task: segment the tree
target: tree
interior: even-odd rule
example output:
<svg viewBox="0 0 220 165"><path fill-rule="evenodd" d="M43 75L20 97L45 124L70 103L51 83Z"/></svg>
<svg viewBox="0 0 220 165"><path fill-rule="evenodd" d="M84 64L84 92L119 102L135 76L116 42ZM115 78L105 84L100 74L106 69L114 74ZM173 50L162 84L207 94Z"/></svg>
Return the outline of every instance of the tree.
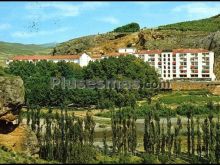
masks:
<svg viewBox="0 0 220 165"><path fill-rule="evenodd" d="M202 154L202 138L201 140L202 137L201 136L202 132L201 134L200 122L200 118L198 116L196 121L197 123L197 153L199 158L201 158Z"/></svg>
<svg viewBox="0 0 220 165"><path fill-rule="evenodd" d="M190 119L192 114L191 113L191 109L188 109L187 116L188 119L187 124L187 147L188 155L190 156L191 142L191 134Z"/></svg>
<svg viewBox="0 0 220 165"><path fill-rule="evenodd" d="M136 32L140 30L140 27L138 23L131 23L126 25L125 25L117 28L112 31L114 32Z"/></svg>
<svg viewBox="0 0 220 165"><path fill-rule="evenodd" d="M108 150L107 139L107 132L108 131L104 130L103 135L103 152L106 156L108 154Z"/></svg>
<svg viewBox="0 0 220 165"><path fill-rule="evenodd" d="M150 140L150 128L151 116L151 112L149 112L145 115L145 119L144 124L145 124L144 131L144 138L143 140L144 144L144 148L145 152L150 153L150 146L151 148L150 143L151 143Z"/></svg>
<svg viewBox="0 0 220 165"><path fill-rule="evenodd" d="M203 133L203 139L204 145L206 156L208 159L209 157L209 140L210 136L209 129L209 123L207 117L204 119L203 127L202 125Z"/></svg>
<svg viewBox="0 0 220 165"><path fill-rule="evenodd" d="M195 151L195 144L194 131L194 124L193 113L191 116L191 148L192 148L191 152L194 157Z"/></svg>
<svg viewBox="0 0 220 165"><path fill-rule="evenodd" d="M216 162L219 163L220 163L220 128L219 115L218 117L218 121L216 125L216 143L215 152Z"/></svg>

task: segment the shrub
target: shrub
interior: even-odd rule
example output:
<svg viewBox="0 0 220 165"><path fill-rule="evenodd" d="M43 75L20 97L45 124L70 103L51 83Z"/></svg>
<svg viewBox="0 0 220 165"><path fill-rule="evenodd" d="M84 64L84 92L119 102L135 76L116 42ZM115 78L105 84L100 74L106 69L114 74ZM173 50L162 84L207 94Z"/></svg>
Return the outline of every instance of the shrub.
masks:
<svg viewBox="0 0 220 165"><path fill-rule="evenodd" d="M163 164L166 164L169 160L169 159L168 155L164 154L165 155L159 155L158 157L159 161Z"/></svg>
<svg viewBox="0 0 220 165"><path fill-rule="evenodd" d="M131 23L126 25L125 25L117 28L112 31L116 32L136 32L140 30L140 27L138 23Z"/></svg>
<svg viewBox="0 0 220 165"><path fill-rule="evenodd" d="M150 154L145 153L144 155L143 153L143 163L146 164L151 164L158 163L158 159L157 159L156 155Z"/></svg>

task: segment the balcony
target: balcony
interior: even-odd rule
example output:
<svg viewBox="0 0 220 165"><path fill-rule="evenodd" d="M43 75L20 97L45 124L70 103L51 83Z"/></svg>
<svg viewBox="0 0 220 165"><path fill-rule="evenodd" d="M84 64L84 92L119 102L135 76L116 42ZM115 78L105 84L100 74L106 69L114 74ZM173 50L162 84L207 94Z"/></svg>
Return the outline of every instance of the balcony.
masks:
<svg viewBox="0 0 220 165"><path fill-rule="evenodd" d="M194 73L198 73L198 70L193 70L190 72Z"/></svg>
<svg viewBox="0 0 220 165"><path fill-rule="evenodd" d="M203 69L202 72L203 73L209 73L209 70L207 70Z"/></svg>
<svg viewBox="0 0 220 165"><path fill-rule="evenodd" d="M191 65L191 69L198 69L198 66Z"/></svg>
<svg viewBox="0 0 220 165"><path fill-rule="evenodd" d="M174 65L176 65L176 62L171 63Z"/></svg>

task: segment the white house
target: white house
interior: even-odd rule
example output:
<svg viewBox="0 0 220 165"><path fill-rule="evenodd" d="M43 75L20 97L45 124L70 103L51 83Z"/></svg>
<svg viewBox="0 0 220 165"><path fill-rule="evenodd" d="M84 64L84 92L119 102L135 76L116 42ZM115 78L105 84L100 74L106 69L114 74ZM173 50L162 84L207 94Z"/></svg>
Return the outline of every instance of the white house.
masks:
<svg viewBox="0 0 220 165"><path fill-rule="evenodd" d="M90 61L92 61L92 58L88 55L85 53L83 53L79 58L79 65L82 67L87 66Z"/></svg>
<svg viewBox="0 0 220 165"><path fill-rule="evenodd" d="M17 61L24 61L35 62L33 63L44 60L49 61L51 61L55 63L62 61L69 62L73 62L79 64L81 67L86 66L88 65L89 61L92 61L92 58L88 55L84 53L81 55L53 55L55 56L50 55L40 56L42 55L34 56L16 56L10 59L6 60L6 64L9 64L10 62Z"/></svg>
<svg viewBox="0 0 220 165"><path fill-rule="evenodd" d="M118 51L120 53L125 53L132 54L136 52L136 48L131 48L133 47L129 48L119 48Z"/></svg>

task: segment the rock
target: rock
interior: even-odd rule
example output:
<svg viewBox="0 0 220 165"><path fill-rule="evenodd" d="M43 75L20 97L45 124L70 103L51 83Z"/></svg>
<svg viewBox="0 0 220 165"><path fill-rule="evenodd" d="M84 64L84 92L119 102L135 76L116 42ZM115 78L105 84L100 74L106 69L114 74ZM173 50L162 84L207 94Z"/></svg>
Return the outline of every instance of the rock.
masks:
<svg viewBox="0 0 220 165"><path fill-rule="evenodd" d="M199 45L204 48L210 50L214 51L216 54L220 55L220 31L216 31L218 32L214 32L209 35L205 37L201 40L200 39Z"/></svg>
<svg viewBox="0 0 220 165"><path fill-rule="evenodd" d="M23 124L16 125L10 124L9 125L7 124L4 129L6 131L4 132L0 132L0 146L4 146L11 150L16 151L14 152L24 153L29 156L30 156L38 154L39 150L39 144L36 136L34 133L27 125ZM2 131L1 129L0 131ZM1 127L2 129L2 126Z"/></svg>
<svg viewBox="0 0 220 165"><path fill-rule="evenodd" d="M23 81L21 78L17 77L9 76L5 77L1 76L0 79L0 120L4 120L8 122L11 122L17 119L19 113L22 107L22 105L24 102L24 90Z"/></svg>
<svg viewBox="0 0 220 165"><path fill-rule="evenodd" d="M37 138L33 131L26 125L24 124L13 124L18 117L20 111L24 102L24 95L25 95L23 83L22 79L18 77L10 76L5 77L1 76L0 79L0 146L4 146L10 150L12 150L16 152L24 153L27 155L31 155L29 156L36 155L39 151L39 146Z"/></svg>

